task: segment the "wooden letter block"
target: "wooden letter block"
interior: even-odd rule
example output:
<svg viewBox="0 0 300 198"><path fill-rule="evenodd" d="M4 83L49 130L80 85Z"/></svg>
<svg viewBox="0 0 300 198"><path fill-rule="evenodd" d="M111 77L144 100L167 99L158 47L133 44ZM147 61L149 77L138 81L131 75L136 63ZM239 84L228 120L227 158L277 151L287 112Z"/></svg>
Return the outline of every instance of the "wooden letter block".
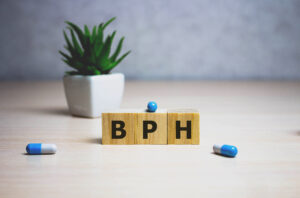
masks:
<svg viewBox="0 0 300 198"><path fill-rule="evenodd" d="M167 111L158 111L154 113L149 113L145 112L141 113L137 113L137 117L135 127L135 144L167 144L167 133L168 135L167 129L168 131L167 122Z"/></svg>
<svg viewBox="0 0 300 198"><path fill-rule="evenodd" d="M199 144L200 142L200 130L199 126L200 120L199 112L196 110L170 110L172 111L168 111L168 144Z"/></svg>
<svg viewBox="0 0 300 198"><path fill-rule="evenodd" d="M122 110L122 112L116 112L102 113L102 144L200 144L200 125L199 127L200 119L199 112L196 110L170 110L172 111L159 110L153 113L143 111Z"/></svg>
<svg viewBox="0 0 300 198"><path fill-rule="evenodd" d="M135 127L136 113L102 113L102 144L134 144L134 131Z"/></svg>

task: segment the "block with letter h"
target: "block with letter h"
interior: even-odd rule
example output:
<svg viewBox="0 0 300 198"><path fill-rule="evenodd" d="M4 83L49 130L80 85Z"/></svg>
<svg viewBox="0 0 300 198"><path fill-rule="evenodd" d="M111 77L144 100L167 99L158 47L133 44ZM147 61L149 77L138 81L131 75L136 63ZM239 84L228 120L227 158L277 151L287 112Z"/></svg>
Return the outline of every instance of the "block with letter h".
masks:
<svg viewBox="0 0 300 198"><path fill-rule="evenodd" d="M142 111L129 111L123 110L123 112L114 112L102 113L102 144L174 144L200 144L200 128L199 112L196 110L172 110L168 111L164 110L159 110L155 113L151 113Z"/></svg>

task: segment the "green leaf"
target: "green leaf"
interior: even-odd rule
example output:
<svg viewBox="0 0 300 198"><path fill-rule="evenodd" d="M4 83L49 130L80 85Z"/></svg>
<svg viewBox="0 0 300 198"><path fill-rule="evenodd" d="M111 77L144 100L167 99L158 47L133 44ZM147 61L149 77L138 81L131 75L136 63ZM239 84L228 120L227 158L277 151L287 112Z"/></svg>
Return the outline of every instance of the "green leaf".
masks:
<svg viewBox="0 0 300 198"><path fill-rule="evenodd" d="M122 37L119 42L117 47L114 53L111 57L110 59L113 63L115 61L119 54L121 50L124 38L125 37Z"/></svg>
<svg viewBox="0 0 300 198"><path fill-rule="evenodd" d="M97 34L96 35L97 31L97 27L95 26L93 27L92 36L92 43L95 41Z"/></svg>
<svg viewBox="0 0 300 198"><path fill-rule="evenodd" d="M89 38L90 37L90 33L88 28L87 25L84 25L84 27L85 35Z"/></svg>
<svg viewBox="0 0 300 198"><path fill-rule="evenodd" d="M67 60L62 58L61 60L63 61L68 65L72 67L70 62Z"/></svg>
<svg viewBox="0 0 300 198"><path fill-rule="evenodd" d="M108 43L109 45L110 36L107 36L107 37L103 44L101 44L103 45L99 47L96 52L96 56L99 58L101 58L103 50L105 50L105 48L107 48Z"/></svg>
<svg viewBox="0 0 300 198"><path fill-rule="evenodd" d="M70 63L70 60L62 59L66 64L75 69L77 69L76 66L73 65L71 61Z"/></svg>
<svg viewBox="0 0 300 198"><path fill-rule="evenodd" d="M71 44L69 39L65 31L63 31L64 37L67 43L68 48L72 49L73 48L72 44Z"/></svg>
<svg viewBox="0 0 300 198"><path fill-rule="evenodd" d="M105 23L103 27L103 30L113 21L117 18L115 17L112 18Z"/></svg>
<svg viewBox="0 0 300 198"><path fill-rule="evenodd" d="M76 50L77 50L77 52L81 57L83 54L83 52L79 44L78 43L78 42L74 34L73 30L70 30L72 38L72 41Z"/></svg>
<svg viewBox="0 0 300 198"><path fill-rule="evenodd" d="M64 31L64 35L67 43L67 46L64 46L67 51L69 51L70 55L73 57L74 57L78 58L80 55L73 46L70 42L65 32Z"/></svg>
<svg viewBox="0 0 300 198"><path fill-rule="evenodd" d="M64 22L67 23L70 27L72 29L75 31L78 37L83 48L84 49L86 49L86 40L84 34L80 28L76 25L68 21Z"/></svg>
<svg viewBox="0 0 300 198"><path fill-rule="evenodd" d="M110 62L109 58L107 57L109 57L109 53L110 53L112 37L110 36L108 36L105 42L101 51L101 52L98 57L98 61L99 65L101 68L108 66L108 65ZM104 69L100 69L102 70Z"/></svg>
<svg viewBox="0 0 300 198"><path fill-rule="evenodd" d="M94 75L101 75L101 72L98 70L94 70Z"/></svg>
<svg viewBox="0 0 300 198"><path fill-rule="evenodd" d="M116 32L117 31L114 31L111 36L111 44L115 36Z"/></svg>
<svg viewBox="0 0 300 198"><path fill-rule="evenodd" d="M101 45L103 42L103 24L102 23L98 26L98 31L97 36L98 42L99 40Z"/></svg>
<svg viewBox="0 0 300 198"><path fill-rule="evenodd" d="M119 64L131 51L126 52L120 59L119 59L115 62L112 63L108 66L102 69L105 71L108 71L106 70L110 71L111 70Z"/></svg>
<svg viewBox="0 0 300 198"><path fill-rule="evenodd" d="M67 43L67 47L66 45L65 49L68 50L71 55L75 57L78 57L78 52L77 54L76 50L71 43L68 37L69 36L67 36L65 31L63 31L64 36Z"/></svg>
<svg viewBox="0 0 300 198"><path fill-rule="evenodd" d="M102 55L106 58L108 58L110 53L111 49L112 42L116 33L116 31L114 31L110 37L109 35L109 40L108 38L106 43L104 43L104 46L102 52L103 52Z"/></svg>
<svg viewBox="0 0 300 198"><path fill-rule="evenodd" d="M131 51L126 52L123 56L120 56L122 57L117 60L117 64L119 64L127 55L131 53Z"/></svg>
<svg viewBox="0 0 300 198"><path fill-rule="evenodd" d="M66 59L63 59L65 63L66 63L71 66L73 66L72 62L72 58L63 52L61 51L58 52Z"/></svg>
<svg viewBox="0 0 300 198"><path fill-rule="evenodd" d="M67 59L71 59L72 58L63 52L59 50L59 53Z"/></svg>

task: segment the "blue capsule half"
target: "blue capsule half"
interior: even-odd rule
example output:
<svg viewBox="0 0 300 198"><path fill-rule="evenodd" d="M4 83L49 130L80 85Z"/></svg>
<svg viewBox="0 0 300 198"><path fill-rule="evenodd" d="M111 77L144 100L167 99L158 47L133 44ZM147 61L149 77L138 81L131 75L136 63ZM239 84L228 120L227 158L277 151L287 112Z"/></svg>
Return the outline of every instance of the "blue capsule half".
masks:
<svg viewBox="0 0 300 198"><path fill-rule="evenodd" d="M35 143L31 143L27 145L26 148L27 153L33 155L38 154L36 155L41 154L52 154L56 153L57 148L55 144L51 144Z"/></svg>
<svg viewBox="0 0 300 198"><path fill-rule="evenodd" d="M222 145L214 145L213 148L214 152L218 154L220 154L224 156L231 157L235 157L237 155L238 151L237 147L231 145L227 145L226 144Z"/></svg>

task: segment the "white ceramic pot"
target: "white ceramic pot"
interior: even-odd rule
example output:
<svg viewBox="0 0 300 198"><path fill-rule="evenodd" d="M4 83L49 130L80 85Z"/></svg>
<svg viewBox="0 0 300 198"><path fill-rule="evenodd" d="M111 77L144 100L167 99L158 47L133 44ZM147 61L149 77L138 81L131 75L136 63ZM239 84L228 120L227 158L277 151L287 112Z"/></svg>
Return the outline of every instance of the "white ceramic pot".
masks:
<svg viewBox="0 0 300 198"><path fill-rule="evenodd" d="M120 73L114 73L116 74L98 75L93 76L71 75L67 75L63 77L64 87L65 93L69 109L72 114L78 116L89 117L93 118L96 117L100 117L102 112L117 109L119 108L122 100L124 88L124 75Z"/></svg>

